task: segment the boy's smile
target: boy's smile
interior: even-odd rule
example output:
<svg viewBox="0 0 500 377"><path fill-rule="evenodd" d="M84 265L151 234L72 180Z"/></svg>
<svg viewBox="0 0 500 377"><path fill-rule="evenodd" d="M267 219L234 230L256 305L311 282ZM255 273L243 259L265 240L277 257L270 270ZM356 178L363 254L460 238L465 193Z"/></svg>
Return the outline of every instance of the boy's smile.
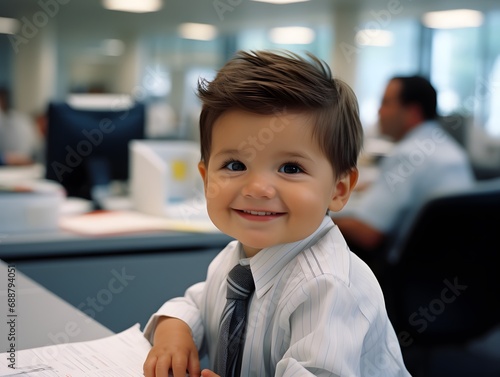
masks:
<svg viewBox="0 0 500 377"><path fill-rule="evenodd" d="M237 211L240 215L241 216L247 219L254 221L266 221L271 219L277 217L284 215L284 213L266 211L250 210L237 210Z"/></svg>
<svg viewBox="0 0 500 377"><path fill-rule="evenodd" d="M311 130L311 119L305 114L296 113L276 115L261 115L238 110L231 110L222 114L214 124L210 157L208 163L200 162L200 171L204 181L208 212L215 225L223 232L237 239L242 243L247 257L255 255L260 249L284 243L295 242L308 236L316 230L326 214L328 208L337 210L343 206L345 190L343 179L336 182L332 166L313 137Z"/></svg>

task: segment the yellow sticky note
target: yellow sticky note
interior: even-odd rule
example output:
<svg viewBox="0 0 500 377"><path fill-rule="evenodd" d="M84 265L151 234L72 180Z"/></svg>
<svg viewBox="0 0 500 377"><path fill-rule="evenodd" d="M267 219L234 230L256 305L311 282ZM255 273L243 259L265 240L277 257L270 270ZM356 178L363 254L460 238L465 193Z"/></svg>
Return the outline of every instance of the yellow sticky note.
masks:
<svg viewBox="0 0 500 377"><path fill-rule="evenodd" d="M173 160L171 164L172 168L172 178L175 180L182 180L186 179L187 171L187 167L185 162L181 160Z"/></svg>

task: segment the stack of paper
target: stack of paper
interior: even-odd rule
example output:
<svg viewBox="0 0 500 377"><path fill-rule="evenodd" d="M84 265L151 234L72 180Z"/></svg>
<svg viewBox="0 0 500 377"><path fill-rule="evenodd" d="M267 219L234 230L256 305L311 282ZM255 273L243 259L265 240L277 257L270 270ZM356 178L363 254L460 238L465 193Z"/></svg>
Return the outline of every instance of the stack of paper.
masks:
<svg viewBox="0 0 500 377"><path fill-rule="evenodd" d="M92 341L73 343L67 343L0 354L0 376L58 377L102 376L111 377L136 377L143 376L143 364L151 347L140 330L139 323L127 330L112 336Z"/></svg>
<svg viewBox="0 0 500 377"><path fill-rule="evenodd" d="M193 219L173 219L164 217L148 215L132 211L97 211L81 215L62 217L59 222L59 225L62 229L83 235L96 236L100 236L153 231L176 231L199 232L219 232L209 219L205 220Z"/></svg>

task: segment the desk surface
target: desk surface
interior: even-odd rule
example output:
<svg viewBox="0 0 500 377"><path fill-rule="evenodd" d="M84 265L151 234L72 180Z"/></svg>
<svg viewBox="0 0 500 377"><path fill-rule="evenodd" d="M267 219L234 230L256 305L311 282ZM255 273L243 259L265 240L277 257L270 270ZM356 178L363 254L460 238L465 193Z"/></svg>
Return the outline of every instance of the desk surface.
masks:
<svg viewBox="0 0 500 377"><path fill-rule="evenodd" d="M89 311L95 319L113 331L121 331L138 322L144 325L147 320L167 299L183 295L186 288L204 279L209 262L233 239L221 233L197 233L164 231L95 237L79 235L62 231L57 231L22 234L18 233L4 234L0 236L0 259L16 265L17 269L76 307L87 311L96 298L100 304ZM117 273L127 289L120 289L120 294L109 298L109 284L116 279ZM43 301L39 305L46 305Z"/></svg>
<svg viewBox="0 0 500 377"><path fill-rule="evenodd" d="M8 270L8 265L0 260L0 300L1 312L3 316L2 323L3 329L0 333L4 334L0 340L2 352L8 351L11 343L15 343L14 349L18 350L55 344L90 340L112 335L113 332L38 284L17 270ZM15 301L12 296L13 292L8 290L8 282L15 284ZM15 303L15 308L9 307L9 291L11 297L10 301ZM11 330L8 322L12 320L14 325ZM7 335L12 333L14 338L9 340ZM9 310L13 308L13 314ZM9 313L14 316L8 317Z"/></svg>
<svg viewBox="0 0 500 377"><path fill-rule="evenodd" d="M63 231L55 231L26 234L18 233L4 234L0 235L0 258L4 260L33 259L46 257L61 256L95 255L100 254L123 254L140 251L163 250L173 250L215 248L223 248L233 238L221 233L196 233L168 231L99 237L86 237Z"/></svg>

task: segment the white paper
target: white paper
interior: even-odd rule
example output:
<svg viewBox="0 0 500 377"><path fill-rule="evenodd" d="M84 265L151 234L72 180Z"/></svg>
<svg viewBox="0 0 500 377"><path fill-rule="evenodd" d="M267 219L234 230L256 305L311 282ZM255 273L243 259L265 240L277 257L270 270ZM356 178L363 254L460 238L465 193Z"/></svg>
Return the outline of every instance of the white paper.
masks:
<svg viewBox="0 0 500 377"><path fill-rule="evenodd" d="M91 341L61 344L18 351L14 353L14 360L11 354L6 352L0 354L0 376L61 377L97 376L102 377L134 377L143 376L143 364L151 347L140 330L140 325L136 324L127 330L112 336Z"/></svg>
<svg viewBox="0 0 500 377"><path fill-rule="evenodd" d="M99 211L81 215L62 217L59 222L59 226L65 230L84 235L100 236L133 233L137 232L160 231L166 231L170 230L175 231L200 232L219 232L208 217L205 219L185 219L180 218L175 219L166 217L154 216L132 211Z"/></svg>

